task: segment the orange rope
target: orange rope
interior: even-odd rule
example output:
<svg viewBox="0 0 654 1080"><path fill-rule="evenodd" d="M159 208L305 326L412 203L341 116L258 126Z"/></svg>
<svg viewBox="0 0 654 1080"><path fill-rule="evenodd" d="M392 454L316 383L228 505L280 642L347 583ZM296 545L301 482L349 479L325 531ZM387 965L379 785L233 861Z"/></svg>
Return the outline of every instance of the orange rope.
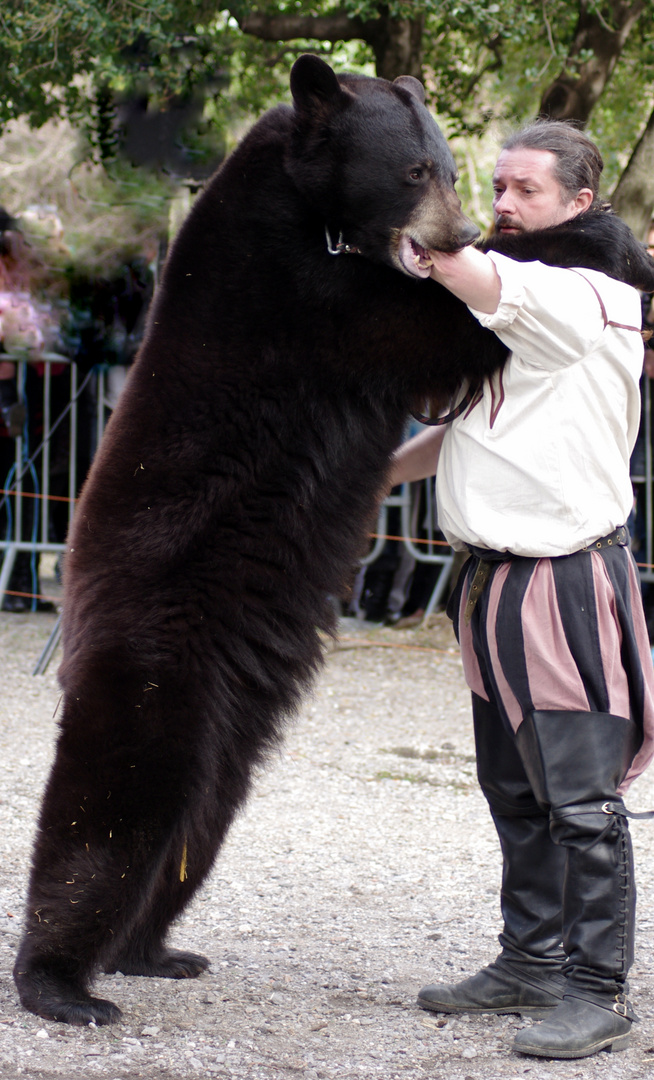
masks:
<svg viewBox="0 0 654 1080"><path fill-rule="evenodd" d="M12 590L5 590L4 595L20 597L27 599L33 599L49 601L55 603L59 603L62 597L56 597L43 594L34 594Z"/></svg>
<svg viewBox="0 0 654 1080"><path fill-rule="evenodd" d="M373 533L369 533L370 537L374 539L379 538L390 540L402 541L406 539L415 544L424 544L451 547L446 540L431 540L423 538L406 538L403 536L398 536Z"/></svg>
<svg viewBox="0 0 654 1080"><path fill-rule="evenodd" d="M40 494L23 491L19 492L14 489L9 490L5 489L0 489L0 495L12 496L20 495L20 497L38 499L51 501L70 502L76 502L78 499L72 499L69 497L49 495Z"/></svg>

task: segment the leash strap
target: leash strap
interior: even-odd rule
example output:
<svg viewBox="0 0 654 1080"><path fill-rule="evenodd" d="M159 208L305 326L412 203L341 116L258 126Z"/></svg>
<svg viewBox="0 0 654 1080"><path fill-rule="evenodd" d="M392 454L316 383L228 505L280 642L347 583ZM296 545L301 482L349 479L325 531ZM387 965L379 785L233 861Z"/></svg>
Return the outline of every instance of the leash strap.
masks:
<svg viewBox="0 0 654 1080"><path fill-rule="evenodd" d="M477 388L476 386L471 386L459 405L445 415L433 418L420 413L412 412L411 415L420 423L430 426L441 426L451 422L461 414L468 406L472 400Z"/></svg>

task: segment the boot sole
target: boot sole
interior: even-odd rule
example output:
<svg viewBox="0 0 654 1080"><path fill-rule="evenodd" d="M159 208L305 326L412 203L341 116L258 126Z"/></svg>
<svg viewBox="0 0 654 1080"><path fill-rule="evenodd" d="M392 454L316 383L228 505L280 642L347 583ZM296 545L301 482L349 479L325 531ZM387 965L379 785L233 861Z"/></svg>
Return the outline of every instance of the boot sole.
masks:
<svg viewBox="0 0 654 1080"><path fill-rule="evenodd" d="M538 1046L518 1045L514 1044L513 1049L517 1053L554 1059L571 1059L587 1057L601 1051L618 1052L627 1050L631 1042L631 1032L623 1035L601 1040L580 1050L567 1050Z"/></svg>
<svg viewBox="0 0 654 1080"><path fill-rule="evenodd" d="M536 1019L545 1019L550 1015L559 1003L558 999L552 1006L524 1006L504 1007L462 1006L446 1005L442 1003L432 1002L418 996L417 1003L420 1008L430 1011L451 1015L469 1014L476 1015L486 1014L505 1015L518 1015L530 1017Z"/></svg>

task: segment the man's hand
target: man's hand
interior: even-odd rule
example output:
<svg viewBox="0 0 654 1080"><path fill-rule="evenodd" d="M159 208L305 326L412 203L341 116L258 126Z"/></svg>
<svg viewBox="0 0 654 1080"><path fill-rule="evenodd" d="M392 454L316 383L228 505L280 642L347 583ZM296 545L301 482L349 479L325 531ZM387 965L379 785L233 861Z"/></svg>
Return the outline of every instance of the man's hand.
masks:
<svg viewBox="0 0 654 1080"><path fill-rule="evenodd" d="M501 283L494 264L490 257L474 248L466 247L455 253L447 253L430 250L428 256L431 262L431 271L430 276L474 309L489 314L495 313L499 305L501 293Z"/></svg>

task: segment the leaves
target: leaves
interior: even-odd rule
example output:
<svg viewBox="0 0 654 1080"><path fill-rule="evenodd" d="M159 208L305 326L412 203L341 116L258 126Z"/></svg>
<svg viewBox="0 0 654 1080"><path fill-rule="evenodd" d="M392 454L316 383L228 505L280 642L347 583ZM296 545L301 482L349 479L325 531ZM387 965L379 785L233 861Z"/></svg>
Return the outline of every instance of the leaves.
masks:
<svg viewBox="0 0 654 1080"><path fill-rule="evenodd" d="M215 74L215 36L201 21L213 19L214 4L196 0L66 0L4 0L0 16L0 122L25 114L36 127L53 115L88 113L92 110L90 84L108 82L125 86L136 79L156 87L162 96L183 93Z"/></svg>
<svg viewBox="0 0 654 1080"><path fill-rule="evenodd" d="M116 100L142 98L147 112L172 110L187 102L205 102L201 117L179 136L189 160L201 153L203 145L232 139L242 122L288 94L288 71L299 51L321 52L339 68L358 68L371 74L392 28L419 24L422 28L422 59L429 104L444 119L450 133L479 137L493 120L516 122L536 114L543 93L562 72L574 81L594 54L593 26L618 28L628 13L642 8L598 105L594 105L590 126L606 150L610 175L617 178L654 104L654 0L385 0L221 0L35 0L4 0L0 8L0 126L13 117L25 115L34 127L52 116L66 115L85 131L96 160L110 160L119 143L113 110ZM311 38L317 17L324 32L326 16L341 30L352 23L362 35L353 41ZM267 40L241 30L241 22L265 15ZM401 33L397 34L385 59L402 67ZM303 36L294 38L289 25Z"/></svg>

